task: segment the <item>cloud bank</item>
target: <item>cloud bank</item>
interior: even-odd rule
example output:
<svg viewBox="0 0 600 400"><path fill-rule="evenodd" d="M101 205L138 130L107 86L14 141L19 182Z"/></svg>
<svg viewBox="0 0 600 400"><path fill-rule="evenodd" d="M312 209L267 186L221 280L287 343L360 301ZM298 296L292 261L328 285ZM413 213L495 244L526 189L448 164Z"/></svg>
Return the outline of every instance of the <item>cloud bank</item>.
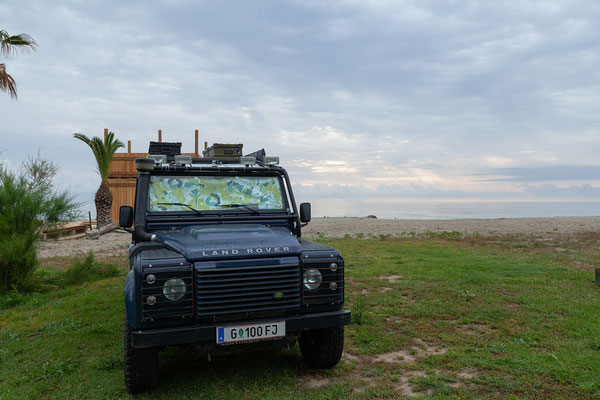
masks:
<svg viewBox="0 0 600 400"><path fill-rule="evenodd" d="M38 149L62 165L61 181L91 205L91 196L99 184L89 150L71 138L74 131L100 136L104 127L116 132L120 140L132 140L134 151L145 152L157 129L163 129L165 140L184 142L184 149L193 150L193 130L200 129L202 141L242 143L249 152L262 147L282 159L303 197L475 199L515 199L599 200L600 98L600 53L598 46L600 3L589 1L464 2L442 4L432 1L352 1L210 2L174 1L92 2L66 1L58 5L42 1L9 1L0 4L0 15L11 15L1 28L13 33L28 32L41 44L38 52L6 61L8 70L16 78L21 99L17 102L0 95L2 157L15 165Z"/></svg>

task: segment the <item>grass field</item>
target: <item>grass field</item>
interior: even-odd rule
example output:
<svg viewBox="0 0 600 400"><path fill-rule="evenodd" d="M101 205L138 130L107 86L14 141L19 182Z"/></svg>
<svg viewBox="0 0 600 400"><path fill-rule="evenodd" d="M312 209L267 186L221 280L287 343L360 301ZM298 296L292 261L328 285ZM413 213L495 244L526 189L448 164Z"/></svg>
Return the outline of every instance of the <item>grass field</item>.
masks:
<svg viewBox="0 0 600 400"><path fill-rule="evenodd" d="M140 398L198 399L205 398L281 399L328 398L399 398L405 395L441 398L600 398L600 321L600 288L593 283L593 268L600 265L600 234L544 239L522 236L489 238L442 235L409 239L317 239L340 249L347 262L347 308L352 309L354 322L346 330L346 352L342 362L331 371L310 370L303 362L296 347L289 351L215 355L211 362L199 356L194 347L170 348L160 354L161 385L154 393ZM46 289L27 295L10 294L0 297L0 399L27 398L127 398L123 381L122 340L123 303L122 283L126 268L125 257L105 260L91 271L81 266L62 271L74 260L45 260L39 276L46 281ZM77 279L57 279L67 274Z"/></svg>

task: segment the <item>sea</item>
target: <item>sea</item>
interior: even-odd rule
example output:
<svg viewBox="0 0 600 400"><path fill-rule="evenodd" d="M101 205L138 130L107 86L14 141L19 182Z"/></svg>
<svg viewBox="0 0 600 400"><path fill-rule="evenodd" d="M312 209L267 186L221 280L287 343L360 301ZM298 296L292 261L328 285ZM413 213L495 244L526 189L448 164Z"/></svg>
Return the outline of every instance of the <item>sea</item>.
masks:
<svg viewBox="0 0 600 400"><path fill-rule="evenodd" d="M378 218L389 219L409 219L426 220L430 219L505 218L549 217L590 216L600 216L600 202L483 202L461 201L407 201L383 200L355 201L331 199L312 199L312 217L364 217L368 215L374 215Z"/></svg>

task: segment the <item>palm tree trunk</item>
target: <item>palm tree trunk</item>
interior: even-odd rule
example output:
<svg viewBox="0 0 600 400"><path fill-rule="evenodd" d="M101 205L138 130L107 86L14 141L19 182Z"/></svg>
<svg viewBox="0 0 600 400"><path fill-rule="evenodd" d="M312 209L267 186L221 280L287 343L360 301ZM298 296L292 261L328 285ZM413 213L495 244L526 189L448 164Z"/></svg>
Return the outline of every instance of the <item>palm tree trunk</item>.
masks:
<svg viewBox="0 0 600 400"><path fill-rule="evenodd" d="M102 182L96 193L95 198L95 203L97 215L97 228L99 229L111 223L111 218L112 194L107 184Z"/></svg>

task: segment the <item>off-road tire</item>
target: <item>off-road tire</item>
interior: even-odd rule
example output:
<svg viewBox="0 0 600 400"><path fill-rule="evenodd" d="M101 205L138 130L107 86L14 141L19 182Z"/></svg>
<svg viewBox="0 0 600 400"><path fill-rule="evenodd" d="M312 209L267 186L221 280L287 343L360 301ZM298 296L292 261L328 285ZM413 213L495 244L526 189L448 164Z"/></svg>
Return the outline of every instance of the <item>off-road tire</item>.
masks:
<svg viewBox="0 0 600 400"><path fill-rule="evenodd" d="M128 322L126 313L125 312L124 329L124 371L125 383L127 390L130 394L135 394L150 390L156 386L158 375L158 358L157 349L154 348L142 349L132 347L132 329Z"/></svg>
<svg viewBox="0 0 600 400"><path fill-rule="evenodd" d="M344 327L338 327L323 329L306 331L302 333L299 339L299 344L301 352L304 358L312 367L321 369L334 367L339 362L342 355L344 342Z"/></svg>

